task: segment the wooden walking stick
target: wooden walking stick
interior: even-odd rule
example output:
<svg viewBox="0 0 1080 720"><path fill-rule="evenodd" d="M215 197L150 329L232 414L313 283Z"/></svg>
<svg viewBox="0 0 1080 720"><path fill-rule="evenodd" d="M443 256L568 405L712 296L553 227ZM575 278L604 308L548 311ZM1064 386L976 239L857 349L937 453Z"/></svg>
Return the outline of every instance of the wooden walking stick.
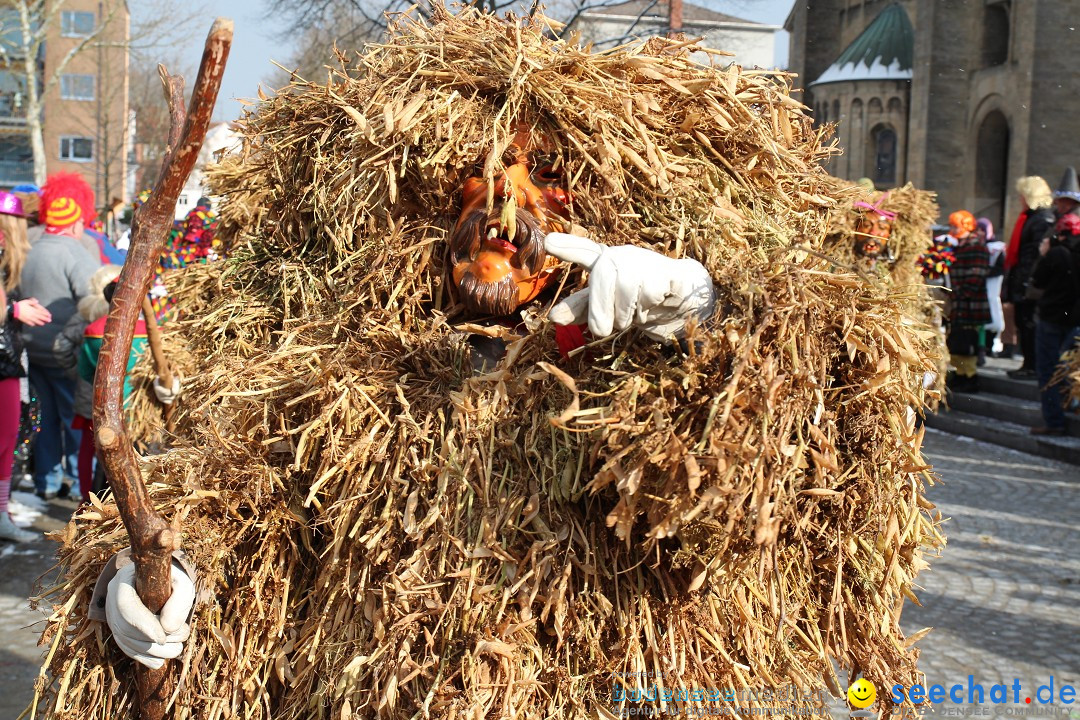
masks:
<svg viewBox="0 0 1080 720"><path fill-rule="evenodd" d="M173 376L166 356L163 347L161 330L157 323L156 316L148 296L144 296L142 306L148 344L152 357L156 373L162 386L171 389L173 382ZM173 428L174 410L175 404L164 405L163 414L166 432L172 432Z"/></svg>
<svg viewBox="0 0 1080 720"><path fill-rule="evenodd" d="M162 386L171 389L173 377L162 343L161 330L157 323L155 314L149 297L144 296L142 308L147 334L148 345L151 351L156 373Z"/></svg>
<svg viewBox="0 0 1080 720"><path fill-rule="evenodd" d="M106 325L95 385L93 418L98 448L122 519L129 535L136 572L136 589L145 606L157 613L171 594L171 554L178 542L171 528L155 510L141 477L135 452L123 420L123 386L136 323L152 279L153 270L163 248L178 196L196 161L214 108L233 35L233 21L219 17L210 29L187 115L183 108L183 77L172 76L160 65L159 69L170 108L169 142L162 166L149 198L134 214L129 252L119 279ZM176 678L168 663L158 671L136 666L136 678L140 720L164 720Z"/></svg>

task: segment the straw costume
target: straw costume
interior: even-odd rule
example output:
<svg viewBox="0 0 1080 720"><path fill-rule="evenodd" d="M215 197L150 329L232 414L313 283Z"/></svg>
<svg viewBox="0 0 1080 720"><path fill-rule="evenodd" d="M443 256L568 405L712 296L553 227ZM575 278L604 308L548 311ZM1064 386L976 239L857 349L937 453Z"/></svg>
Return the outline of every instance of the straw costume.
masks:
<svg viewBox="0 0 1080 720"><path fill-rule="evenodd" d="M917 189L911 184L881 192L874 191L870 182L871 191L855 197L846 212L833 214L831 230L825 245L828 254L839 263L862 273L868 281L886 283L896 293L906 296L906 308L914 324L931 328L930 342L936 361L936 372L927 376L931 407L935 405L943 390L948 356L944 333L937 331L942 325L942 309L944 294L936 285L944 285L953 253L946 243L926 250L926 242L939 209L934 192Z"/></svg>
<svg viewBox="0 0 1080 720"><path fill-rule="evenodd" d="M603 718L629 706L743 708L733 691L769 687L787 692L753 704L813 707L824 684L837 688L830 657L885 686L917 682L916 649L897 624L926 546L942 543L922 487L929 475L905 409L922 401L921 375L933 366L922 338L905 323L901 297L833 268L820 252L832 208L848 196L817 164L827 152L782 78L701 67L673 40L597 55L545 37L542 20L509 22L467 8L452 16L438 8L431 22L401 18L387 37L322 85L300 81L252 111L242 122L243 147L212 171L213 194L223 197L218 230L232 248L226 261L185 267L172 286L185 315L167 340L186 379L171 450L145 464L151 495L180 531L201 592L177 659L177 718ZM46 632L47 669L37 690L52 718L126 717L135 703L129 660L88 612L95 579L128 538L112 504L100 504L72 521L61 554L65 573ZM553 308L583 289L596 292L597 267L617 250L650 250L665 264L689 260L706 269L716 293L715 311L683 329L683 348L647 337L639 321L607 338L582 329L586 346L560 354ZM601 244L589 274L535 246L536 209L546 204L566 230ZM540 194L505 191L521 154L521 124L535 137L527 170ZM475 338L498 340L506 349L477 375L471 358ZM507 262L519 305L503 315L504 292L465 280L503 280ZM487 242L495 216L495 240L510 242L517 265ZM471 199L486 220L466 233Z"/></svg>

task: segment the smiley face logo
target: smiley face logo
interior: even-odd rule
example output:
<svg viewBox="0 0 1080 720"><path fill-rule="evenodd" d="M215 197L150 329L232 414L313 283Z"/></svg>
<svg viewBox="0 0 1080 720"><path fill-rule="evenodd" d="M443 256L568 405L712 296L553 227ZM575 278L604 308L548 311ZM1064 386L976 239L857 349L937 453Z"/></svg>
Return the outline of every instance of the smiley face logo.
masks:
<svg viewBox="0 0 1080 720"><path fill-rule="evenodd" d="M876 698L876 689L872 682L864 678L860 678L849 687L847 695L852 706L862 709L868 707L873 704Z"/></svg>

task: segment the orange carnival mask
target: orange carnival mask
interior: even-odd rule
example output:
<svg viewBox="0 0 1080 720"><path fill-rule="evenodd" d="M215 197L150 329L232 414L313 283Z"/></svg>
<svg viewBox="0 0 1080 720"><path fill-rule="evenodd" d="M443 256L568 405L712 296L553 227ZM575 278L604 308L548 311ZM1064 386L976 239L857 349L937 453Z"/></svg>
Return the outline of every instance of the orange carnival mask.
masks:
<svg viewBox="0 0 1080 720"><path fill-rule="evenodd" d="M885 211L874 205L863 202L859 202L854 205L864 211L860 213L855 225L856 236L854 242L854 251L856 256L877 259L883 255L887 256L888 242L891 235L893 222L896 217L895 213Z"/></svg>
<svg viewBox="0 0 1080 720"><path fill-rule="evenodd" d="M518 307L536 297L555 277L554 269L559 260L546 254L543 241L546 233L563 229L563 220L568 219L569 193L564 189L562 172L536 152L528 152L530 135L524 130L519 132L513 143L514 162L494 178L494 208L487 212L488 183L481 177L469 178L463 185L462 210L451 236L450 259L453 280L465 305L470 311L494 315L508 315Z"/></svg>

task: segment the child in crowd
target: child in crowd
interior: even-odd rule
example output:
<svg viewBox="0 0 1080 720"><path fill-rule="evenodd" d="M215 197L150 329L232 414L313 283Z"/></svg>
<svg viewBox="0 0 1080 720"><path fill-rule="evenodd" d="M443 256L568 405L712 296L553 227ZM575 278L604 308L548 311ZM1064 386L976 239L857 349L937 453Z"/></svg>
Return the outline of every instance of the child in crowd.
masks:
<svg viewBox="0 0 1080 720"><path fill-rule="evenodd" d="M1004 278L1005 243L996 237L992 223L988 218L982 217L976 221L977 226L976 233L985 245L989 255L989 269L986 284L991 316L991 322L985 326L985 339L978 354L978 366L984 365L986 356L993 355L996 349L995 343L999 335L1005 328L1005 323L1002 300L1002 285Z"/></svg>
<svg viewBox="0 0 1080 720"><path fill-rule="evenodd" d="M82 361L85 332L91 324L100 321L102 328L109 310L109 303L104 294L105 287L115 281L119 275L121 268L115 265L106 265L95 272L89 283L89 294L80 300L77 311L54 342L53 350L58 363L69 377L76 382L73 429L83 431L78 454L78 472L80 493L84 502L89 501L89 493L101 490L94 487L94 440L92 428L93 400L93 370L87 378L80 370L82 365L89 365L89 360ZM133 344L129 367L133 364L145 341L145 328L140 321Z"/></svg>

